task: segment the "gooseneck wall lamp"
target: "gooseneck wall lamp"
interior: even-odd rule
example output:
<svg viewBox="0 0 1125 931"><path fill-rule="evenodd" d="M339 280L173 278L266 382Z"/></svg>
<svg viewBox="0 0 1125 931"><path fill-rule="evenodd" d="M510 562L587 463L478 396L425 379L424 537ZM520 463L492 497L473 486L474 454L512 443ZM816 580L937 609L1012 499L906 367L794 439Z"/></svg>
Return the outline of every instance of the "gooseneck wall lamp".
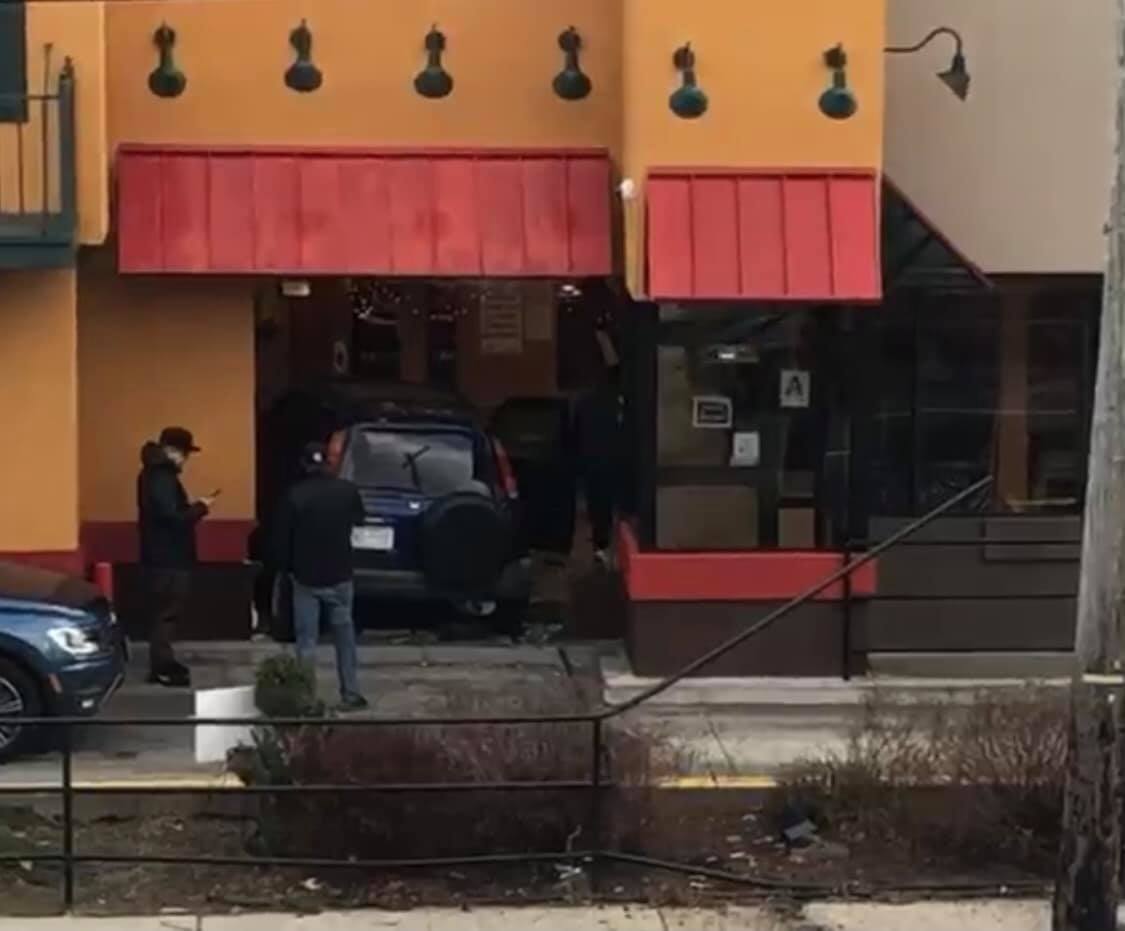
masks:
<svg viewBox="0 0 1125 931"><path fill-rule="evenodd" d="M446 48L446 36L434 25L426 35L424 45L427 55L427 65L416 77L414 83L415 89L421 96L433 99L439 99L447 96L452 92L454 83L453 78L444 68L442 58Z"/></svg>
<svg viewBox="0 0 1125 931"><path fill-rule="evenodd" d="M921 50L936 38L943 35L951 37L955 43L955 50L949 68L938 73L937 77L961 100L965 100L968 95L971 79L967 70L961 35L951 27L941 26L933 30L914 45L885 47L884 52L888 54L910 54Z"/></svg>
<svg viewBox="0 0 1125 931"><path fill-rule="evenodd" d="M150 74L148 80L149 89L154 95L164 98L175 98L182 94L186 87L187 79L183 72L176 67L174 59L174 50L176 42L176 32L166 23L162 23L153 33L153 42L158 51L158 65Z"/></svg>
<svg viewBox="0 0 1125 931"><path fill-rule="evenodd" d="M558 45L564 54L564 67L556 76L553 82L554 93L563 100L574 101L582 100L590 94L592 87L590 78L580 68L579 55L582 45L581 35L572 25L558 36Z"/></svg>
<svg viewBox="0 0 1125 931"><path fill-rule="evenodd" d="M698 85L695 69L696 56L689 42L675 51L672 63L681 76L681 86L670 95L669 107L676 116L685 119L692 119L700 117L708 110L708 97Z"/></svg>
<svg viewBox="0 0 1125 931"><path fill-rule="evenodd" d="M831 86L821 94L818 102L819 108L824 115L834 120L846 120L855 114L858 108L858 102L852 90L848 87L846 74L847 56L842 44L837 45L825 51L823 57L825 65L832 73Z"/></svg>
<svg viewBox="0 0 1125 931"><path fill-rule="evenodd" d="M311 60L312 40L312 33L304 19L290 34L289 42L296 55L294 63L285 72L285 84L292 90L305 93L317 90L323 84L323 75Z"/></svg>

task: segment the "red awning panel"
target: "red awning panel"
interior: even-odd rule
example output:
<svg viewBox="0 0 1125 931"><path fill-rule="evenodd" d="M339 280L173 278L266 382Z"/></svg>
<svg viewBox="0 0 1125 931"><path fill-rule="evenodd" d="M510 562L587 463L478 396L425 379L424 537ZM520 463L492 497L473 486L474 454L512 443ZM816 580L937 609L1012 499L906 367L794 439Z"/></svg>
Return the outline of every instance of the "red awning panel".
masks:
<svg viewBox="0 0 1125 931"><path fill-rule="evenodd" d="M719 300L728 299L839 301L874 301L882 298L879 241L879 191L876 172L848 171L686 170L653 171L647 181L647 260L649 296L658 300Z"/></svg>
<svg viewBox="0 0 1125 931"><path fill-rule="evenodd" d="M125 147L117 155L117 221L119 270L124 273L270 273L429 276L582 277L612 274L609 159L603 152L385 152L263 149L209 150L185 148Z"/></svg>

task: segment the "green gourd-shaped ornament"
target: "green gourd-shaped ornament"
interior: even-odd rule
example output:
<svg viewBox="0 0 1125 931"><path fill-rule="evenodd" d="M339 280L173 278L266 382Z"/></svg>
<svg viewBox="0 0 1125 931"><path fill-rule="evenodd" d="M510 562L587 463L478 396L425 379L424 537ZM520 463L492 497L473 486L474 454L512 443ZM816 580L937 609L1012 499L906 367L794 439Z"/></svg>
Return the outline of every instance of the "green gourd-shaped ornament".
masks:
<svg viewBox="0 0 1125 931"><path fill-rule="evenodd" d="M150 73L148 80L149 89L154 95L164 98L176 98L184 92L187 82L186 75L175 66L173 52L176 41L176 32L166 23L162 23L153 34L153 41L158 50L159 60L157 67Z"/></svg>

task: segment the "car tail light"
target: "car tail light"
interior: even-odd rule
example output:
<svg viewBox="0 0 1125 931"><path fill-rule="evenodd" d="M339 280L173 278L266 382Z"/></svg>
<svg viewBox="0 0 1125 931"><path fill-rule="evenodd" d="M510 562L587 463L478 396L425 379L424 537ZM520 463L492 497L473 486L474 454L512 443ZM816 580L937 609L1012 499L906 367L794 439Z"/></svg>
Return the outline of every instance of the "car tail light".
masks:
<svg viewBox="0 0 1125 931"><path fill-rule="evenodd" d="M334 474L338 472L341 464L345 442L345 431L336 431L331 436L327 445L327 466L330 472Z"/></svg>
<svg viewBox="0 0 1125 931"><path fill-rule="evenodd" d="M515 476L509 457L499 440L493 439L492 441L495 453L501 486L506 495L513 499L518 497L518 487Z"/></svg>

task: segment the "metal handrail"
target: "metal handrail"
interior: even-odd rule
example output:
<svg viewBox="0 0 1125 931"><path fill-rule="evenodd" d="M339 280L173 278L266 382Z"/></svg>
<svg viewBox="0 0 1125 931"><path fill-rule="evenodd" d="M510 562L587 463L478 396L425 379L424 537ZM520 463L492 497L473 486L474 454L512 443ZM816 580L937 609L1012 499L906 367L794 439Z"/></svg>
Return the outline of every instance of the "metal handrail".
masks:
<svg viewBox="0 0 1125 931"><path fill-rule="evenodd" d="M56 853L0 854L0 863L61 863L64 909L71 911L75 902L75 872L78 865L171 865L373 869L402 869L569 861L589 864L594 883L599 863L629 863L654 869L699 873L699 865L661 860L607 848L604 842L603 811L605 789L617 787L607 776L606 723L650 700L727 653L836 584L849 579L854 572L992 483L986 476L852 560L846 553L844 565L744 630L630 700L583 714L530 715L422 718L75 718L0 718L0 725L41 726L61 730L61 783L57 786L0 787L0 795L53 795L62 799L62 850ZM432 858L366 860L315 858L82 854L75 851L74 798L104 795L206 795L232 793L242 796L438 792L529 791L589 792L591 805L586 820L580 826L586 849L509 854L505 853ZM355 784L221 787L182 787L76 786L74 781L72 731L77 727L163 726L174 727L224 726L296 728L325 727L341 728L372 727L508 726L523 724L583 724L591 726L589 780ZM814 884L707 869L708 877L761 889L785 889L793 893L828 890Z"/></svg>
<svg viewBox="0 0 1125 931"><path fill-rule="evenodd" d="M0 208L7 206L14 208L4 211L6 221L16 219L17 225L4 236L4 243L71 245L77 223L76 166L75 73L73 63L68 57L59 71L55 89L51 91L0 94L0 103L23 103L27 119L0 124L5 146L11 146L10 160L15 164L15 183L6 191L9 204L0 199ZM45 53L44 87L50 72L50 50ZM34 126L32 116L38 123L38 140L28 141ZM36 161L38 175L33 173Z"/></svg>
<svg viewBox="0 0 1125 931"><path fill-rule="evenodd" d="M990 486L994 480L987 476L959 492L936 508L908 524L854 559L846 556L842 566L771 612L754 624L724 641L700 657L684 666L681 670L624 702L611 706L601 714L603 719L620 715L668 690L682 680L704 668L828 589L853 575L857 569L873 561L888 550L956 507L960 503Z"/></svg>

